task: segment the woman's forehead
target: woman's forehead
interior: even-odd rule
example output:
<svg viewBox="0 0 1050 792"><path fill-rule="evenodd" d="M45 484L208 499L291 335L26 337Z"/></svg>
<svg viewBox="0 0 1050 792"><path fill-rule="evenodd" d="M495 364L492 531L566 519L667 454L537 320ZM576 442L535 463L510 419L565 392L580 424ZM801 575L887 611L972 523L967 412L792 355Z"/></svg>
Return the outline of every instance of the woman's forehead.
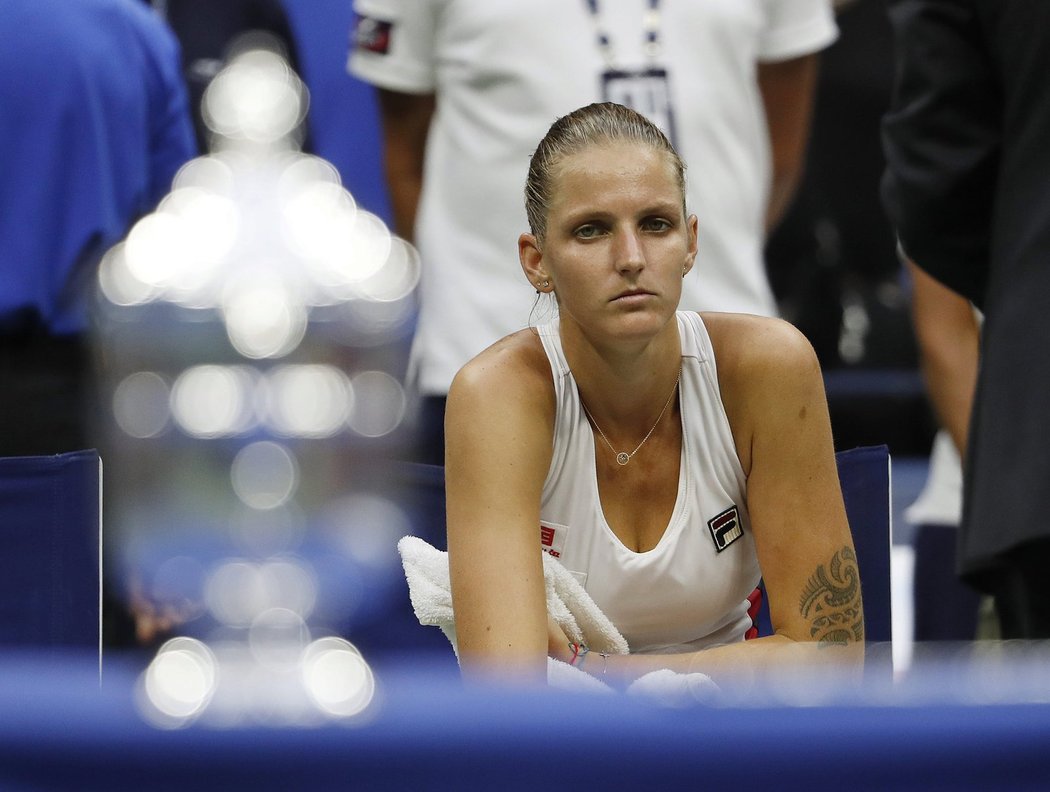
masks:
<svg viewBox="0 0 1050 792"><path fill-rule="evenodd" d="M651 185L662 185L677 195L681 195L681 186L673 158L668 152L643 142L627 141L594 143L563 156L552 170L552 199L561 190L568 188L575 190L580 186L643 181Z"/></svg>
<svg viewBox="0 0 1050 792"><path fill-rule="evenodd" d="M644 161L662 161L673 166L670 153L647 142L635 140L597 140L564 153L556 163L560 168L571 167L575 161L625 161L629 160Z"/></svg>

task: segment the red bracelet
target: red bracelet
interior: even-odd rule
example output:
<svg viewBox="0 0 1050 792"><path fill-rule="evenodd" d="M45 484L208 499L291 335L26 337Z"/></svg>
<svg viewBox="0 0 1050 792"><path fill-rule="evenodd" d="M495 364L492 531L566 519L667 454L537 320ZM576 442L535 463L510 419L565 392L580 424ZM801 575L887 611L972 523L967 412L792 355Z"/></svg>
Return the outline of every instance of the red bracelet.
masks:
<svg viewBox="0 0 1050 792"><path fill-rule="evenodd" d="M568 645L573 653L571 658L569 661L569 665L575 665L576 662L579 656L580 649L580 645L576 643L569 643Z"/></svg>
<svg viewBox="0 0 1050 792"><path fill-rule="evenodd" d="M590 650L585 644L569 643L568 646L574 653L569 661L569 664L582 669L586 657Z"/></svg>

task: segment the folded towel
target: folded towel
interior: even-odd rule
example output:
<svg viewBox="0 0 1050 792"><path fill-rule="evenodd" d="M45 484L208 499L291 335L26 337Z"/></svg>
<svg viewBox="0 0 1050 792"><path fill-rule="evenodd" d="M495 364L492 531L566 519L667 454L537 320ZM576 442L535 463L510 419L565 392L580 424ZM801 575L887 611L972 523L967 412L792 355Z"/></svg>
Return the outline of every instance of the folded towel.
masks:
<svg viewBox="0 0 1050 792"><path fill-rule="evenodd" d="M542 554L548 611L571 641L586 644L592 651L613 654L627 654L629 650L627 642L582 586L562 564L548 554ZM414 612L422 625L440 627L458 656L447 553L437 550L419 537L405 536L397 544L401 556ZM650 672L632 683L626 692L670 705L709 698L712 691L717 691L715 683L702 673L681 674L667 670ZM581 691L612 692L612 688L578 668L548 657L548 683L553 687Z"/></svg>

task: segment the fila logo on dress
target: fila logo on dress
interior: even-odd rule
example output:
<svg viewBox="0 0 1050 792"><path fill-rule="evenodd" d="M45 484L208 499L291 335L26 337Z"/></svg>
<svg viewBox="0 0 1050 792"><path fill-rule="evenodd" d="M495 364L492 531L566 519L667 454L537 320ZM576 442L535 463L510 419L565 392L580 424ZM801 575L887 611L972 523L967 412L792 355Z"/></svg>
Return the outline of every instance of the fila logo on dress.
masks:
<svg viewBox="0 0 1050 792"><path fill-rule="evenodd" d="M737 506L735 504L707 522L717 551L721 552L744 534L739 521Z"/></svg>

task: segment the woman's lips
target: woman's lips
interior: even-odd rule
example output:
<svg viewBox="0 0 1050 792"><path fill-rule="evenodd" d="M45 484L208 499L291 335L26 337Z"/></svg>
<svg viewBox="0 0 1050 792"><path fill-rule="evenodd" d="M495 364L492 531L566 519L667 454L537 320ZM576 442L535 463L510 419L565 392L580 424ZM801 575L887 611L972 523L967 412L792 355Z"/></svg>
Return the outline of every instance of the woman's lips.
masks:
<svg viewBox="0 0 1050 792"><path fill-rule="evenodd" d="M649 292L641 290L637 290L633 291L625 292L613 298L614 302L631 304L629 303L641 302L653 295Z"/></svg>

